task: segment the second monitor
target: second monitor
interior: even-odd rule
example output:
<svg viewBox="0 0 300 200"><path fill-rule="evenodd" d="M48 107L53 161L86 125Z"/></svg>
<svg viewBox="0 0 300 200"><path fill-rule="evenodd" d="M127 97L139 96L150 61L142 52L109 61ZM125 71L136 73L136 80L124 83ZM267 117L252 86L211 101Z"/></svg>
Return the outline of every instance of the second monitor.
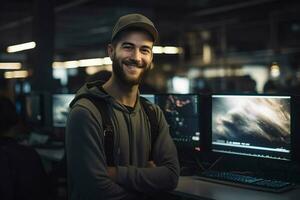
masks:
<svg viewBox="0 0 300 200"><path fill-rule="evenodd" d="M199 123L200 119L199 110L198 106L199 96L195 94L161 94L159 95L155 95L156 99L155 103L158 104L163 111L166 119L170 126L170 132L171 136L175 143L177 147L182 148L192 148L200 152L200 127Z"/></svg>
<svg viewBox="0 0 300 200"><path fill-rule="evenodd" d="M291 96L270 95L266 96L258 95L212 95L212 151L222 153L249 156L285 160L291 160Z"/></svg>

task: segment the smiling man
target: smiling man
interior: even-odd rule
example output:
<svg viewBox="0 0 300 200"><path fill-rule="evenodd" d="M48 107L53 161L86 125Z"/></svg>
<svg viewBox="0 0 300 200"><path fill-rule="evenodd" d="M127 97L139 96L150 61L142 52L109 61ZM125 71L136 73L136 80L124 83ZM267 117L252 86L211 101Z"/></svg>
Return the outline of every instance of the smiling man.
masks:
<svg viewBox="0 0 300 200"><path fill-rule="evenodd" d="M153 23L145 16L138 14L129 14L119 18L112 32L111 44L108 45L108 53L112 61L113 70L112 75L108 81L104 83L98 81L85 84L77 93L75 98L72 102L67 124L66 135L66 144L68 179L68 187L69 199L75 200L84 199L94 200L107 199L146 199L151 194L174 189L177 185L179 174L179 166L176 149L169 133L169 127L159 107L139 97L139 85L144 76L152 67L153 54L152 50L154 42L158 39L158 33ZM153 123L153 115L157 123Z"/></svg>

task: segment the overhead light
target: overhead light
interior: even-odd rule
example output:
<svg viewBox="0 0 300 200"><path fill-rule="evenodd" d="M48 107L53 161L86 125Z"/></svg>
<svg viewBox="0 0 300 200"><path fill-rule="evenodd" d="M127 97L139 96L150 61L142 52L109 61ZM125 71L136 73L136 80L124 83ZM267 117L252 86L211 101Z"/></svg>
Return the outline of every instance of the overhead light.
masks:
<svg viewBox="0 0 300 200"><path fill-rule="evenodd" d="M274 78L276 78L280 76L280 69L279 65L275 62L273 63L272 63L270 71L271 76Z"/></svg>
<svg viewBox="0 0 300 200"><path fill-rule="evenodd" d="M105 57L103 58L97 58L85 59L69 61L59 62L54 62L53 61L52 66L54 69L65 68L74 68L83 67L98 66L102 66L111 65L112 63L110 57Z"/></svg>
<svg viewBox="0 0 300 200"><path fill-rule="evenodd" d="M211 63L212 53L211 55L212 51L210 45L206 44L204 44L203 47L203 62L204 64L208 64Z"/></svg>
<svg viewBox="0 0 300 200"><path fill-rule="evenodd" d="M169 46L164 46L166 47L160 46L153 46L153 49L152 50L154 54L180 54L182 53L182 49L181 47Z"/></svg>
<svg viewBox="0 0 300 200"><path fill-rule="evenodd" d="M79 67L90 66L96 66L103 65L104 63L104 59L100 58L95 58L91 59L85 59L79 60Z"/></svg>
<svg viewBox="0 0 300 200"><path fill-rule="evenodd" d="M68 61L64 62L64 67L67 68L77 68L79 66L79 62L76 60L72 61Z"/></svg>
<svg viewBox="0 0 300 200"><path fill-rule="evenodd" d="M53 62L52 65L53 68L66 68L64 66L64 62Z"/></svg>
<svg viewBox="0 0 300 200"><path fill-rule="evenodd" d="M24 78L28 77L28 71L24 70L19 70L21 71L8 71L4 73L4 78L8 79L17 78Z"/></svg>
<svg viewBox="0 0 300 200"><path fill-rule="evenodd" d="M21 63L15 62L9 62L5 63L0 63L0 69L10 70L13 69L21 69L22 65L21 67Z"/></svg>
<svg viewBox="0 0 300 200"><path fill-rule="evenodd" d="M8 53L12 53L16 52L30 49L35 48L36 44L35 42L26 42L28 43L24 43L10 46L7 47L7 51Z"/></svg>
<svg viewBox="0 0 300 200"><path fill-rule="evenodd" d="M111 65L112 63L111 59L109 58L111 57L104 57L104 61L103 59L104 63L104 65Z"/></svg>
<svg viewBox="0 0 300 200"><path fill-rule="evenodd" d="M165 46L167 47L164 47L164 53L167 54L178 54L180 50L179 49L178 47L169 46Z"/></svg>
<svg viewBox="0 0 300 200"><path fill-rule="evenodd" d="M154 54L163 54L164 50L163 52L164 48L161 46L153 46L153 49L152 50Z"/></svg>
<svg viewBox="0 0 300 200"><path fill-rule="evenodd" d="M188 78L184 77L183 77L176 76L171 79L172 81L173 92L178 93L188 93L189 91L190 86L190 82Z"/></svg>

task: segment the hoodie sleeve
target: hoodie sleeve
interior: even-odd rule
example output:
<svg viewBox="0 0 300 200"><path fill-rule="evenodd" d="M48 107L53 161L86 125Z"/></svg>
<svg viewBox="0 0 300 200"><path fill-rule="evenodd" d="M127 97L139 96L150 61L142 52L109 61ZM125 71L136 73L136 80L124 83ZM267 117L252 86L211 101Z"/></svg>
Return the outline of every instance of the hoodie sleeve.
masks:
<svg viewBox="0 0 300 200"><path fill-rule="evenodd" d="M119 185L113 182L109 177L107 173L107 169L103 145L102 128L90 111L79 105L75 105L70 112L68 117L66 133L66 147L68 178L70 186L69 188L71 191L69 195L71 196L75 195L79 199L88 199L92 200L107 199L129 199L134 195Z"/></svg>
<svg viewBox="0 0 300 200"><path fill-rule="evenodd" d="M180 171L179 166L177 151L173 141L169 133L169 127L161 110L157 107L157 115L159 122L159 135L155 143L153 151L153 156L154 162L157 167L151 168L138 168L134 166L118 166L117 169L118 173L117 182L118 183L126 188L134 190L140 192L144 193L164 191L169 190L175 189L177 185Z"/></svg>

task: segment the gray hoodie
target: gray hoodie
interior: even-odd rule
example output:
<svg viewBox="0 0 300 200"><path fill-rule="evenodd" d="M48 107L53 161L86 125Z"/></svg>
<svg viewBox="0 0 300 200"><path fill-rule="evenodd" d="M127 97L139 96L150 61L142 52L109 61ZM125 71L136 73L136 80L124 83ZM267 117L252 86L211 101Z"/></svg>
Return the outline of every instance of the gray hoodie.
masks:
<svg viewBox="0 0 300 200"><path fill-rule="evenodd" d="M75 95L87 94L105 99L108 103L111 112L110 114L114 131L114 155L117 171L117 178L115 182L110 179L107 173L107 169L106 158L104 150L104 140L101 116L95 105L87 99L81 98L71 108L68 118L66 132L66 145L68 177L68 187L69 199L75 200L84 199L94 200L107 199L128 199L136 197L140 198L146 194L174 189L177 185L179 174L179 166L176 149L169 133L169 127L160 108L156 105L153 105L159 125L159 135L152 150L154 163L158 166L153 168L147 168L148 161L151 145L151 134L149 121L138 99L132 113L125 106L119 103L113 98L95 86L90 88L85 85Z"/></svg>

